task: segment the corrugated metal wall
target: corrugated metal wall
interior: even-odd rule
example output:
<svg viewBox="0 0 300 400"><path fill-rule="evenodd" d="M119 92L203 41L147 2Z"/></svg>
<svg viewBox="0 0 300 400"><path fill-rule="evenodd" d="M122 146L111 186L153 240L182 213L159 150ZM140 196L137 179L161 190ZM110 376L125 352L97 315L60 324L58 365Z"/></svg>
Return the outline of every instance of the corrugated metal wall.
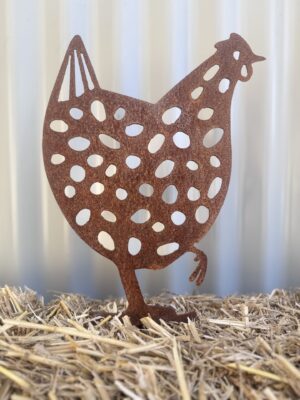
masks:
<svg viewBox="0 0 300 400"><path fill-rule="evenodd" d="M232 108L233 170L227 199L217 222L200 245L210 258L206 281L200 290L223 294L235 292L264 291L277 287L300 286L299 258L300 182L300 130L299 126L300 104L300 76L299 72L300 52L300 2L296 0L256 0L245 2L237 0L110 0L0 0L0 191L0 284L27 285L43 293L49 290L79 291L94 296L102 297L122 293L116 269L112 263L94 252L78 238L65 221L50 191L43 167L41 145L43 120L47 102L69 41L76 34L82 35L101 87L154 102L188 73L214 52L214 44L234 31L244 36L256 53L268 57L266 62L255 65L252 79L245 84L240 82L234 96ZM181 293L192 292L194 288L187 279L194 266L192 254L188 254L163 271L141 271L138 275L146 292L151 294L160 292L164 288Z"/></svg>

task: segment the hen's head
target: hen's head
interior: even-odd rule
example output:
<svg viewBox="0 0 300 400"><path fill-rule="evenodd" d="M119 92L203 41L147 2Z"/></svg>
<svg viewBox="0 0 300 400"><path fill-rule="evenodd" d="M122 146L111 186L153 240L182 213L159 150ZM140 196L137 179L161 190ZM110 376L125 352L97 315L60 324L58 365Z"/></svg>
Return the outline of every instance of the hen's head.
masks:
<svg viewBox="0 0 300 400"><path fill-rule="evenodd" d="M240 71L239 80L243 81L247 81L251 78L253 71L252 64L256 62L263 61L266 59L253 53L250 47L246 41L239 35L235 33L232 33L229 39L222 41L218 42L215 46L219 53L228 55L228 52L232 51L232 59L236 66Z"/></svg>

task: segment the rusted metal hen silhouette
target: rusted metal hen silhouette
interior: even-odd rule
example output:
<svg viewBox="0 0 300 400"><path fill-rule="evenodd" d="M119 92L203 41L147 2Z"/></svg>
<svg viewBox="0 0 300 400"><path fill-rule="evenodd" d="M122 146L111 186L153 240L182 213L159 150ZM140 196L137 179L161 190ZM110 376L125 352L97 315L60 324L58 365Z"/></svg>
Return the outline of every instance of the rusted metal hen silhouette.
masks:
<svg viewBox="0 0 300 400"><path fill-rule="evenodd" d="M233 33L229 39L216 44L216 52L154 104L102 89L99 85L91 63L81 39L78 35L70 43L51 95L44 122L43 148L44 162L49 182L55 197L70 225L87 244L99 253L112 260L118 268L128 301L128 307L123 314L129 315L133 323L138 324L140 318L149 314L156 320L185 321L195 313L177 314L173 308L145 304L134 270L142 268L155 269L164 268L186 252L193 252L198 264L190 279L200 285L206 273L207 256L194 245L207 233L215 220L223 203L228 188L231 170L230 109L233 92L238 80L248 81L252 74L252 63L265 59L254 54L244 39Z"/></svg>

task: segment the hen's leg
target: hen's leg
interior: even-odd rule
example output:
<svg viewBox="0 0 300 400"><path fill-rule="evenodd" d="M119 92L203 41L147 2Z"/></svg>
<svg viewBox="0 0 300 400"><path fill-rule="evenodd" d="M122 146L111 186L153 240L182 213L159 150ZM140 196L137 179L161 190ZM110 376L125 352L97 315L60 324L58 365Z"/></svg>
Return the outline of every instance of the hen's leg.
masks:
<svg viewBox="0 0 300 400"><path fill-rule="evenodd" d="M207 257L205 253L199 249L195 247L190 251L192 251L196 256L194 260L199 262L194 272L190 275L189 280L191 281L195 281L195 283L198 287L202 283L205 277L206 272L207 268Z"/></svg>
<svg viewBox="0 0 300 400"><path fill-rule="evenodd" d="M147 306L144 300L134 269L126 268L122 267L118 269L128 302L128 309L127 307L128 314L137 314L146 308Z"/></svg>
<svg viewBox="0 0 300 400"><path fill-rule="evenodd" d="M189 318L195 318L196 314L193 312L181 314L177 314L173 307L166 307L158 305L147 305L144 300L138 281L136 277L135 270L131 269L120 268L119 271L122 282L126 295L128 301L128 305L127 309L123 312L122 316L127 315L130 317L131 321L134 325L141 325L140 319L149 315L155 320L158 321L162 319L166 321L179 321L177 322L185 321Z"/></svg>

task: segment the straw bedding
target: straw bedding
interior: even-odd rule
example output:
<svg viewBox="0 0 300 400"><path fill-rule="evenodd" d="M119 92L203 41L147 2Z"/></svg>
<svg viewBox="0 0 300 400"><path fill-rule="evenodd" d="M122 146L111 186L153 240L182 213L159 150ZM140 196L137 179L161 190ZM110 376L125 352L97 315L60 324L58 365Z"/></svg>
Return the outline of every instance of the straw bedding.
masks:
<svg viewBox="0 0 300 400"><path fill-rule="evenodd" d="M300 399L300 289L289 293L278 289L267 295L228 297L223 299L204 295L186 297L166 295L148 301L172 305L179 311L197 310L199 319L185 324L158 324L148 317L143 320L144 329L133 327L126 317L123 322L117 317L99 317L98 311L120 312L124 307L124 300L97 301L71 294L61 294L47 305L34 291L5 287L0 290L0 399L24 400L29 399L149 399L271 399Z"/></svg>

